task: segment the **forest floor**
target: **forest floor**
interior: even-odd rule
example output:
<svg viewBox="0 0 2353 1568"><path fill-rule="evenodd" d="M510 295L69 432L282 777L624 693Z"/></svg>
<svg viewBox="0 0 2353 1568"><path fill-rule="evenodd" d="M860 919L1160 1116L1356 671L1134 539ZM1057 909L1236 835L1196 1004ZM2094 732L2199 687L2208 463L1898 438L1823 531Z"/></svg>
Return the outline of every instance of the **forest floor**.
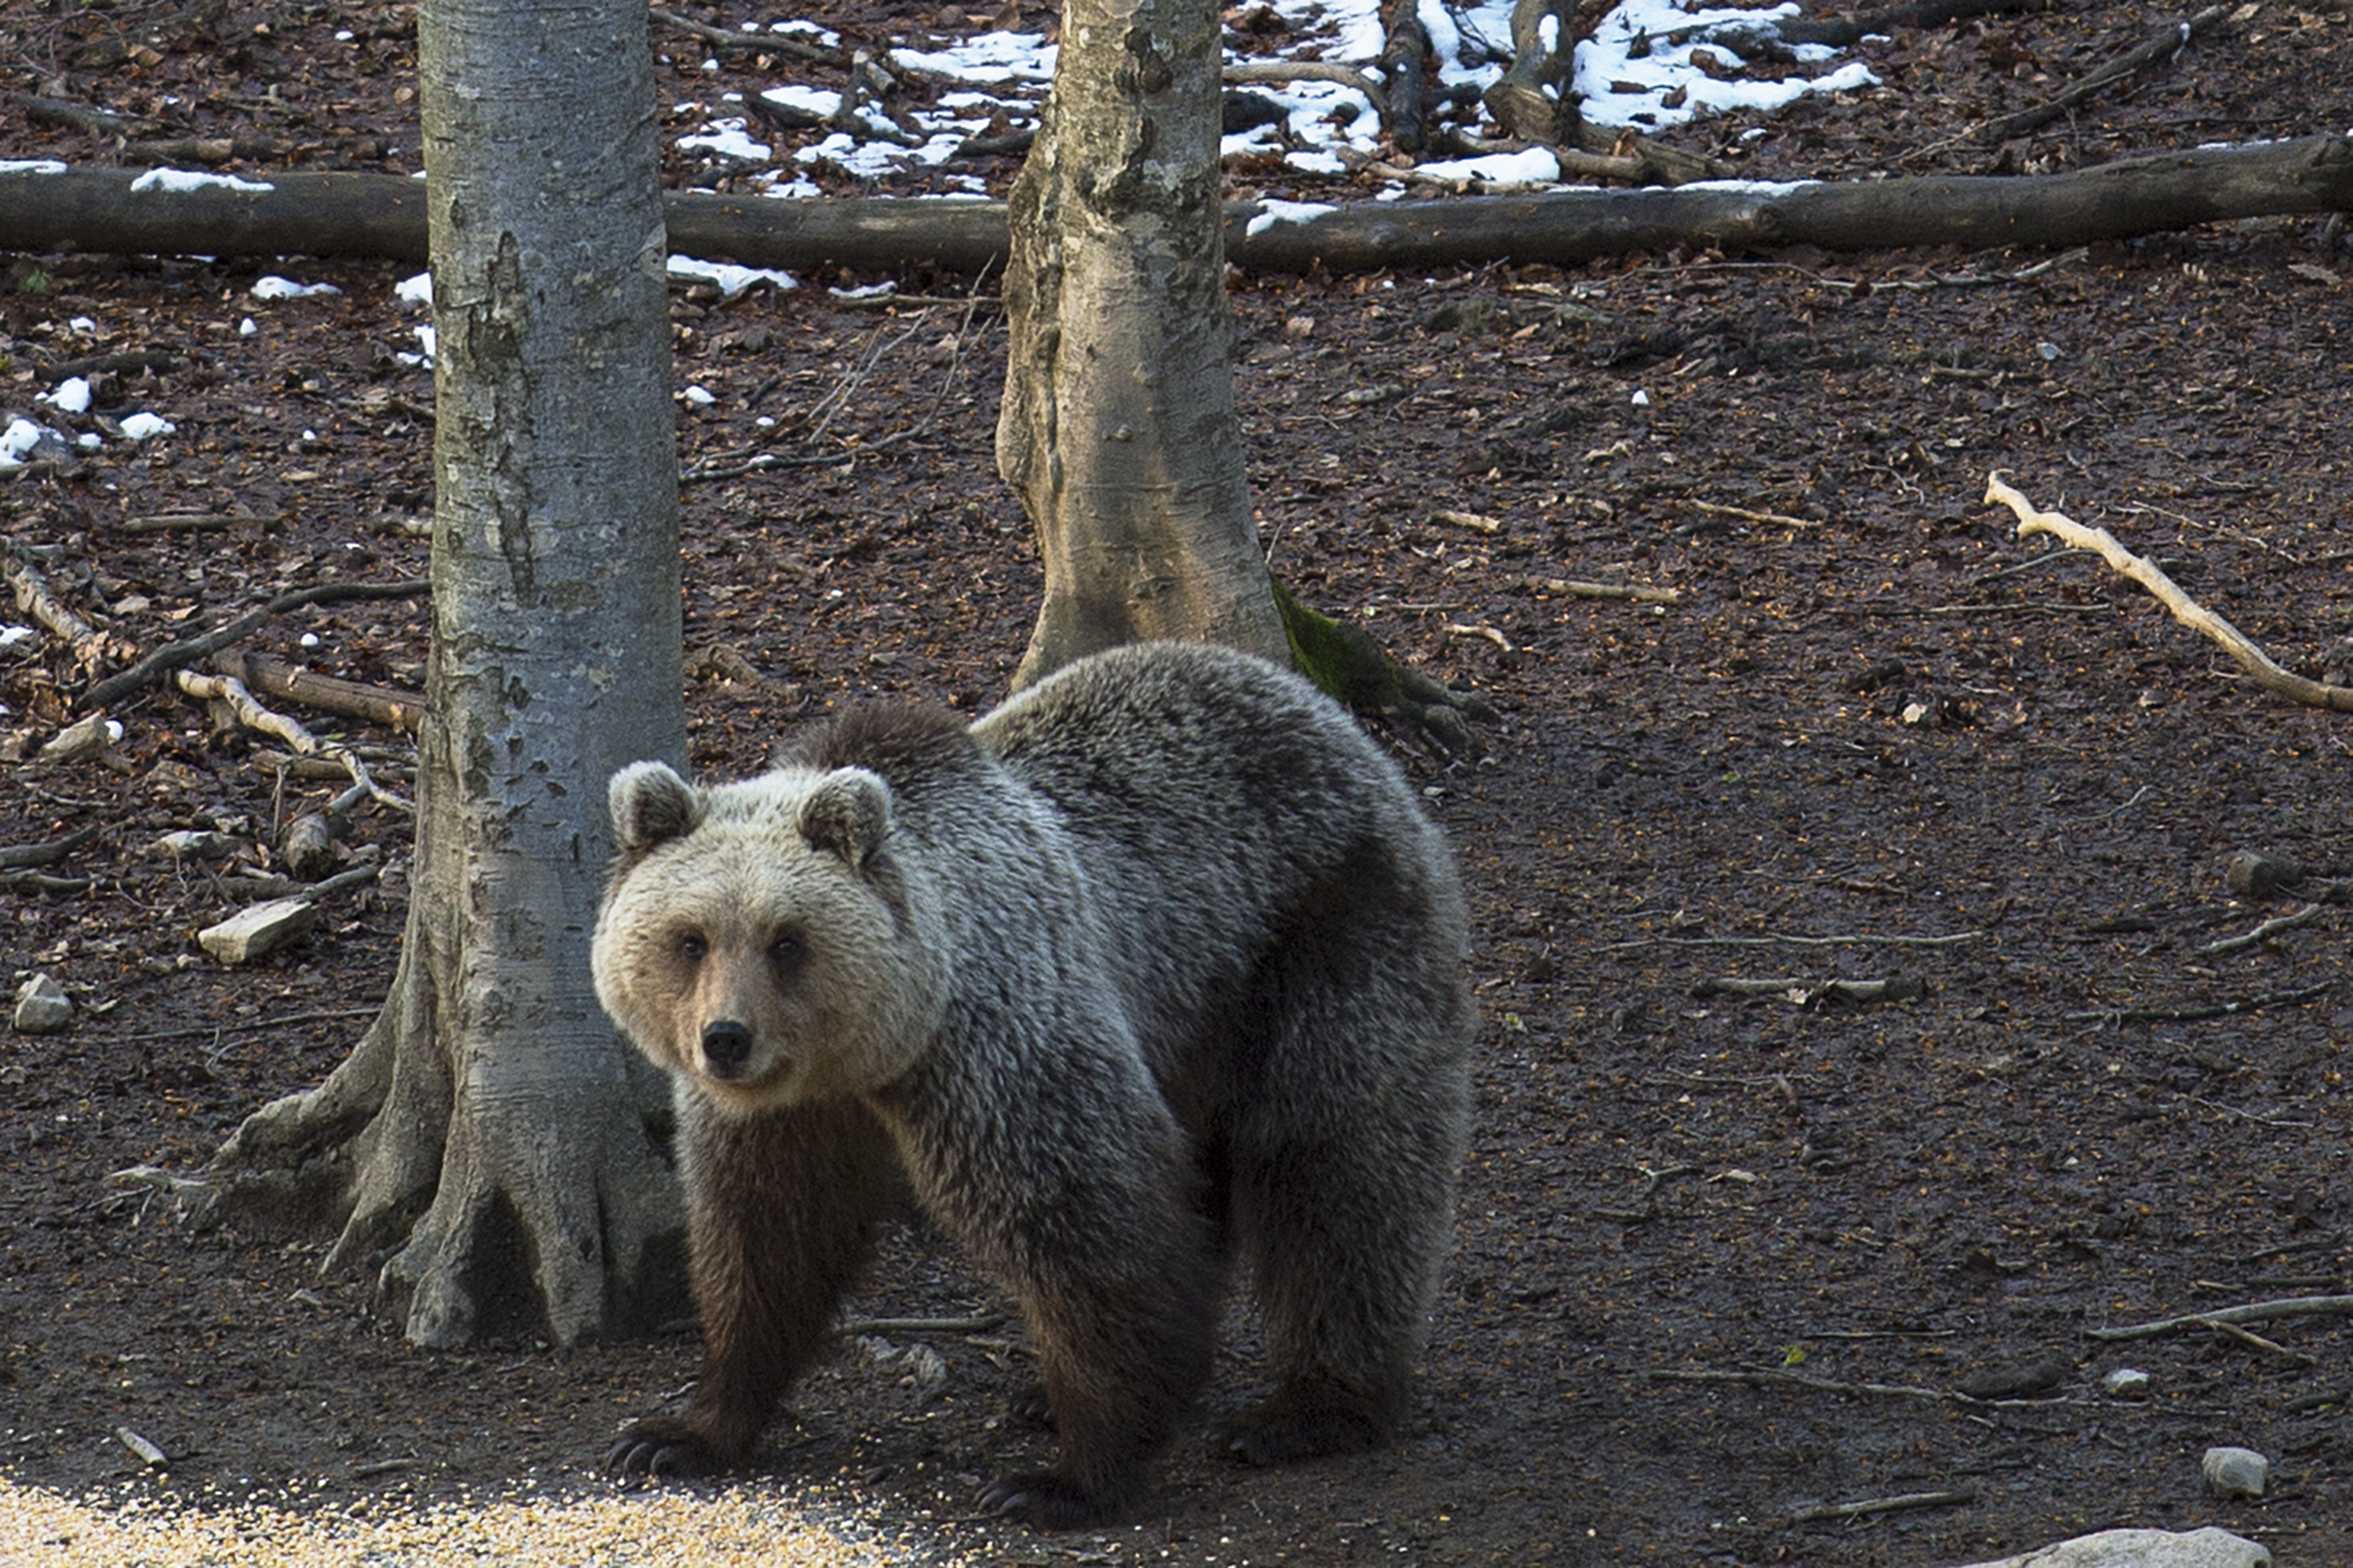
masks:
<svg viewBox="0 0 2353 1568"><path fill-rule="evenodd" d="M1458 1238L1402 1440L1390 1452L1244 1472L1188 1435L1134 1521L1040 1538L976 1516L979 1479L1041 1448L1001 1419L1021 1377L1018 1328L922 1342L942 1360L866 1341L811 1378L749 1468L707 1495L799 1500L892 1562L1898 1564L1939 1568L2116 1525L2219 1525L2271 1545L2283 1565L2353 1563L2353 1323L2340 1313L2107 1342L2092 1331L2353 1288L2353 717L2295 706L2260 689L2098 559L2015 537L2011 514L1981 500L2000 468L2038 502L2105 526L2285 663L2345 683L2353 633L2353 260L2316 219L2277 219L2040 254L1638 254L1578 268L1236 278L1240 401L1263 536L1278 571L1310 600L1495 710L1476 759L1441 760L1386 731L1460 846L1475 903L1477 1126L1464 1173ZM189 1225L170 1194L109 1174L139 1164L193 1176L248 1111L322 1079L348 1049L394 969L408 827L396 813L358 812L351 843L385 868L379 887L340 897L304 946L225 968L192 939L239 900L162 835L230 834L259 864L272 826L336 793L333 781L282 776L270 743L157 688L117 705L111 749L50 766L0 764L0 846L95 835L46 868L57 883L0 892L10 984L46 972L78 1005L65 1033L0 1037L0 1516L36 1495L195 1510L266 1504L296 1525L603 1495L606 1445L694 1373L692 1333L565 1351L522 1337L443 1354L368 1315L369 1279L319 1276L327 1238ZM891 300L833 295L876 277L675 295L682 463L691 476L786 450L824 464L692 479L683 490L693 763L716 776L757 768L782 733L810 715L879 693L934 697L975 714L1003 692L1039 598L1037 557L991 440L1004 333L970 279L902 276ZM117 368L79 425L107 437L77 469L0 484L6 530L53 588L123 644L146 648L282 591L423 576L427 549L403 523L430 513L430 375L389 262L18 257L0 311L7 414L55 388L60 362L153 351L148 368ZM2343 4L2261 1L2043 131L1991 149L1969 140L1988 116L2041 100L2173 14L2140 5L2064 7L1921 30L1858 50L1886 86L1665 138L1775 179L2061 168L2137 152L2353 126L2353 29ZM414 168L408 9L211 9L205 30L156 43L108 7L0 6L11 85L46 95L181 91L207 135L242 113L283 155L229 164ZM284 615L247 645L322 673L413 688L427 653L421 598L316 605ZM1003 1299L945 1250L901 1236L856 1310L881 1317L997 1310ZM78 716L83 672L45 635L0 647L12 760ZM140 162L129 149L0 105L0 153ZM2198 1469L2210 1445L2255 1447L2273 1461L2260 1501L2206 1496ZM403 782L404 736L294 709ZM1256 1331L1239 1308L1210 1402L1247 1396ZM2286 856L2306 868L2300 886L2233 890L2234 854ZM202 511L250 520L217 531L132 531L125 520ZM1673 589L1672 605L1593 600L1561 579ZM142 445L91 421L153 409L177 431ZM1254 182L1253 193L1336 200L1345 180ZM709 91L699 56L666 67L665 96ZM1905 1000L1856 1001L1829 981L1896 981ZM265 272L340 294L257 297ZM115 1434L153 1440L169 1467L145 1468Z"/></svg>

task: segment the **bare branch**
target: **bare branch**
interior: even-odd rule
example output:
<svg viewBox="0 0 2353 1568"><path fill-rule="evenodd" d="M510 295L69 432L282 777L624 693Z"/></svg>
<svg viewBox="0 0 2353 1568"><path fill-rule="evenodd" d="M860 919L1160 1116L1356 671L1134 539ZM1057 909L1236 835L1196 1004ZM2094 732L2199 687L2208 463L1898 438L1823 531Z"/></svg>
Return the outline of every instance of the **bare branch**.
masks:
<svg viewBox="0 0 2353 1568"><path fill-rule="evenodd" d="M2282 668L2226 619L2195 603L2153 563L2126 550L2106 530L2081 525L2063 514L2037 509L2024 495L2006 482L2001 469L1989 475L1986 500L2008 505L2020 520L2015 532L2020 539L2048 532L2070 548L2097 552L2118 573L2149 590L2181 624L2215 640L2263 687L2308 706L2353 713L2353 689L2312 680Z"/></svg>

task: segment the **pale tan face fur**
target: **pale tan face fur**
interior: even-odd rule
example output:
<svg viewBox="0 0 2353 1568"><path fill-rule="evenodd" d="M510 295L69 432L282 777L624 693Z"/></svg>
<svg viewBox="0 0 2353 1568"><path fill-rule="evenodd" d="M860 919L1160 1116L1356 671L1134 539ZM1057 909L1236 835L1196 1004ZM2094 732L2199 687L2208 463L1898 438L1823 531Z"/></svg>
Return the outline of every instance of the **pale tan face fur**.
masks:
<svg viewBox="0 0 2353 1568"><path fill-rule="evenodd" d="M863 771L783 773L694 793L667 769L638 764L614 780L614 808L627 861L607 895L591 951L598 999L652 1061L695 1082L721 1109L738 1113L860 1093L891 1082L913 1064L937 1026L939 983L902 889L895 910L882 889L897 889L896 871L883 859L888 835L888 786ZM845 838L839 816L845 791L870 817Z"/></svg>

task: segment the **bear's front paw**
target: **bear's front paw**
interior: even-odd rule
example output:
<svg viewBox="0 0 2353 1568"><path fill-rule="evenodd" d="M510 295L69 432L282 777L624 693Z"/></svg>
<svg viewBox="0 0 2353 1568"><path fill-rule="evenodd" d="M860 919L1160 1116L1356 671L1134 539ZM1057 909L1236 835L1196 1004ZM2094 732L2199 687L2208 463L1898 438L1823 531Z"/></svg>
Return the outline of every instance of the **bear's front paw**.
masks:
<svg viewBox="0 0 2353 1568"><path fill-rule="evenodd" d="M1100 1523L1114 1511L1114 1502L1089 1493L1055 1471L1035 1471L1006 1476L987 1486L981 1494L982 1508L991 1514L1016 1519L1039 1531L1066 1531Z"/></svg>
<svg viewBox="0 0 2353 1568"><path fill-rule="evenodd" d="M728 1468L725 1461L693 1426L675 1417L650 1417L635 1423L606 1451L602 1466L608 1475L623 1478L707 1475Z"/></svg>

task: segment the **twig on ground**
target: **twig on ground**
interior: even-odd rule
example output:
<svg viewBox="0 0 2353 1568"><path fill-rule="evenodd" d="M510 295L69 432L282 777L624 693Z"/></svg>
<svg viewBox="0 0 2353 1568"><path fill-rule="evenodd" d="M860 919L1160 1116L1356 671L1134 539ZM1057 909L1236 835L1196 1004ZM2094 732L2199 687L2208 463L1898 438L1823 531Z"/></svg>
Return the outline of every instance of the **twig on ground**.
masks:
<svg viewBox="0 0 2353 1568"><path fill-rule="evenodd" d="M0 847L0 868L21 868L51 865L98 836L100 829L98 825L91 825L59 838L44 843Z"/></svg>
<svg viewBox="0 0 2353 1568"><path fill-rule="evenodd" d="M2317 916L2325 906L2314 903L2294 911L2267 920L2242 935L2219 940L2196 950L2201 955L2215 955L2237 951L2259 944L2282 931L2306 923Z"/></svg>
<svg viewBox="0 0 2353 1568"><path fill-rule="evenodd" d="M1285 85L1297 81L1314 80L1338 84L1362 93L1386 122L1390 113L1387 89L1366 73L1379 62L1268 60L1228 64L1221 68L1221 81L1228 85Z"/></svg>
<svg viewBox="0 0 2353 1568"><path fill-rule="evenodd" d="M178 1039L209 1037L293 1027L325 1022L341 1022L375 1018L383 1012L382 1004L364 1007L312 1012L270 1017L223 1021L218 1023L116 1037L117 1044L145 1044Z"/></svg>
<svg viewBox="0 0 2353 1568"><path fill-rule="evenodd" d="M373 864L355 866L314 882L277 876L239 876L216 879L207 885L213 892L225 900L246 901L298 897L314 901L376 881L383 868Z"/></svg>
<svg viewBox="0 0 2353 1568"><path fill-rule="evenodd" d="M2199 1328L2211 1329L2220 1323L2238 1324L2303 1316L2329 1315L2353 1315L2353 1295L2277 1299L2116 1328L2090 1328L2084 1331L2087 1337L2105 1342L2158 1337Z"/></svg>
<svg viewBox="0 0 2353 1568"><path fill-rule="evenodd" d="M27 890L46 892L81 892L89 890L94 884L90 878L62 878L30 869L0 870L0 890Z"/></svg>
<svg viewBox="0 0 2353 1568"><path fill-rule="evenodd" d="M1974 1407L2021 1405L2042 1406L2058 1402L2047 1400L1979 1400L1956 1391L1881 1384L1842 1382L1776 1369L1701 1370L1651 1369L1642 1375L1655 1381L1736 1384L1754 1387L1795 1387L1849 1395L1897 1398Z"/></svg>
<svg viewBox="0 0 2353 1568"><path fill-rule="evenodd" d="M429 579L413 579L385 583L340 583L321 584L276 596L260 606L213 630L160 647L126 669L84 692L78 705L86 710L98 710L138 690L174 669L209 656L248 636L278 615L307 605L354 599L411 598L430 594Z"/></svg>
<svg viewBox="0 0 2353 1568"><path fill-rule="evenodd" d="M1507 525L1498 520L1476 513L1452 509L1437 509L1430 513L1430 521L1435 523L1463 528L1482 534L1494 535L1505 532Z"/></svg>
<svg viewBox="0 0 2353 1568"><path fill-rule="evenodd" d="M419 694L326 676L285 660L248 651L225 650L214 658L217 672L241 679L249 689L296 701L327 712L387 725L413 733L418 729L425 705Z"/></svg>
<svg viewBox="0 0 2353 1568"><path fill-rule="evenodd" d="M411 802L376 784L364 763L347 747L320 742L298 721L261 706L240 679L227 676L207 675L184 668L177 673L177 684L184 692L203 700L226 701L245 727L282 739L297 754L326 756L341 763L370 797L401 811L414 811Z"/></svg>
<svg viewBox="0 0 2353 1568"><path fill-rule="evenodd" d="M2261 1351L2307 1364L2316 1364L2317 1358L2304 1352L2293 1350L2229 1321L2202 1314L2200 1321L2218 1333Z"/></svg>
<svg viewBox="0 0 2353 1568"><path fill-rule="evenodd" d="M840 66L849 63L843 52L791 34L746 34L710 25L665 8L654 7L649 10L650 19L691 36L718 51L737 53L767 52L787 53L816 63Z"/></svg>
<svg viewBox="0 0 2353 1568"><path fill-rule="evenodd" d="M1677 503L1709 515L1727 517L1783 527L1808 529L1819 526L1816 522L1784 514L1757 510L1718 503L1686 499Z"/></svg>
<svg viewBox="0 0 2353 1568"><path fill-rule="evenodd" d="M1661 605L1678 605L1685 597L1681 590L1629 584L1617 584L1570 579L1527 577L1522 579L1522 584L1530 591L1574 597Z"/></svg>
<svg viewBox="0 0 2353 1568"><path fill-rule="evenodd" d="M2079 524L2063 514L2037 509L2024 495L2005 482L2001 469L1989 474L1985 500L2009 506L2020 520L2015 533L2020 538L2048 532L2071 548L2098 552L2115 570L2150 591L2181 624L2215 640L2263 687L2306 705L2353 713L2353 689L2315 681L2284 669L2225 618L2195 603L2155 563L2131 552L2105 530Z"/></svg>
<svg viewBox="0 0 2353 1568"><path fill-rule="evenodd" d="M1446 623L1442 628L1449 635L1481 638L1492 642L1504 653L1509 654L1514 651L1512 644L1504 633L1491 626L1456 623Z"/></svg>
<svg viewBox="0 0 2353 1568"><path fill-rule="evenodd" d="M2332 982L2322 982L2293 991L2281 993L2265 993L2221 1003L2177 1007L2137 1007L2106 1009L2066 1014L2065 1021L2077 1023L2169 1022L2199 1021L2283 1005L2296 1005L2315 1000L2331 990Z"/></svg>
<svg viewBox="0 0 2353 1568"><path fill-rule="evenodd" d="M1912 976L1894 976L1870 980L1743 979L1728 977L1704 977L1690 987L1690 995L1700 998L1719 994L1747 996L1782 996L1802 1006L1828 998L1863 1004L1915 1000L1927 994L1926 982Z"/></svg>
<svg viewBox="0 0 2353 1568"><path fill-rule="evenodd" d="M2146 41L2095 69L2091 75L2042 104L1989 121L1977 132L1980 143L1989 146L2031 131L2062 116L2077 104L2145 68L2178 54L2197 34L2210 30L2230 14L2231 6L2217 4L2179 22L2167 24Z"/></svg>
<svg viewBox="0 0 2353 1568"><path fill-rule="evenodd" d="M1891 1496L1840 1504L1820 1504L1793 1509L1788 1516L1790 1522L1799 1523L1850 1519L1919 1508L1958 1505L1976 1501L1977 1493L1964 1489L1952 1489Z"/></svg>
<svg viewBox="0 0 2353 1568"><path fill-rule="evenodd" d="M1861 933L1815 937L1777 932L1757 937L1652 937L1606 944L1605 952L1655 945L1676 946L1758 946L1788 945L1818 947L1848 946L1945 947L1983 939L1991 934L1990 927L1939 936L1908 936Z"/></svg>
<svg viewBox="0 0 2353 1568"><path fill-rule="evenodd" d="M2289 1128L2311 1128L2316 1126L2315 1122L2261 1115L2196 1095L2184 1095L2183 1098L2192 1103L2263 1125Z"/></svg>
<svg viewBox="0 0 2353 1568"><path fill-rule="evenodd" d="M13 589L18 607L69 646L75 658L88 676L95 677L100 667L117 652L117 640L97 629L58 600L50 592L46 577L29 562L10 552L0 559L0 572Z"/></svg>

